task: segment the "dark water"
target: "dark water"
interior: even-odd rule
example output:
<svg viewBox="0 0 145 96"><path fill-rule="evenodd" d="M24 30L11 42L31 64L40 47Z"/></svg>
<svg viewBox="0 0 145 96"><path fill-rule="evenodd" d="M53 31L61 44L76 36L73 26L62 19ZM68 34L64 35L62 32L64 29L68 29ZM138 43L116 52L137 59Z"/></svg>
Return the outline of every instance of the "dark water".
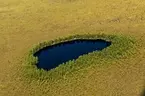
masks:
<svg viewBox="0 0 145 96"><path fill-rule="evenodd" d="M60 65L61 64L66 62L70 60L76 59L81 55L98 50L99 51L111 45L111 42L109 42L102 40L99 39L95 40L78 40L70 41L62 43L57 44L52 46L47 47L41 50L33 55L38 57L38 62L37 67L40 68L44 68L42 69L48 70L52 69Z"/></svg>

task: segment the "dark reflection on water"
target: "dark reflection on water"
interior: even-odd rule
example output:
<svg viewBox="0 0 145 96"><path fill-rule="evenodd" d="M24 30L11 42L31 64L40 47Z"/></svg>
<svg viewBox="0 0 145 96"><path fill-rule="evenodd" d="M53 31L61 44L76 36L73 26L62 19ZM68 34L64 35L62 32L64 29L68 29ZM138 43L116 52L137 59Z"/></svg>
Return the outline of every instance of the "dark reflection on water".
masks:
<svg viewBox="0 0 145 96"><path fill-rule="evenodd" d="M81 55L98 50L99 51L111 45L111 42L108 42L104 40L99 39L95 40L87 40L81 39L83 40L75 40L62 43L57 44L52 46L47 47L41 50L33 55L38 57L38 62L37 66L38 68L42 68L46 70L49 70L54 68L60 65L61 64L66 62L70 60L76 59Z"/></svg>

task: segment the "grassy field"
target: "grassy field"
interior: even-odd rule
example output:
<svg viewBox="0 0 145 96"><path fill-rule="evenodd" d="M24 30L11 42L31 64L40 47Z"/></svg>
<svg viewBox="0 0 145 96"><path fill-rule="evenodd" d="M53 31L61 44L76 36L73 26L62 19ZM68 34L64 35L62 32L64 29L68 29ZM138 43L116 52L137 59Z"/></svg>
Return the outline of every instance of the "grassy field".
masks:
<svg viewBox="0 0 145 96"><path fill-rule="evenodd" d="M140 96L145 89L145 0L0 0L0 66L0 96ZM125 58L120 58L116 60L110 60L102 59L101 64L97 66L91 66L81 70L81 69L78 70L55 80L50 80L38 78L33 79L26 76L24 72L26 65L24 62L25 55L29 52L33 45L43 41L56 39L60 37L64 37L76 34L83 34L88 33L94 34L103 33L110 35L111 34L127 36L131 36L141 42L137 42L138 52L131 55ZM93 60L88 59L93 63L97 62L97 59ZM85 62L83 63L89 64L89 62ZM107 66L100 66L105 64Z"/></svg>

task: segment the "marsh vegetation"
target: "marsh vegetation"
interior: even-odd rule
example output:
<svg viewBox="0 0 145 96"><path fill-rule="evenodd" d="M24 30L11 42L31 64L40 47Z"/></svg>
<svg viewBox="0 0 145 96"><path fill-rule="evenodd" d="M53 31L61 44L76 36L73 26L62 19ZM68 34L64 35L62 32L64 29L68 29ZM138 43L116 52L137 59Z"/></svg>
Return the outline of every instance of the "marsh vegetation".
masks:
<svg viewBox="0 0 145 96"><path fill-rule="evenodd" d="M145 0L0 0L0 96L95 96L140 96L140 95L144 89L145 81L145 12ZM43 48L51 43L55 41L53 44L64 40L61 39L71 38L77 34L82 36L89 33L89 35L98 36L94 38L102 39L108 41L112 41L112 45L105 49L99 52L94 52L81 56L76 60L69 61L64 64L62 64L53 70L53 69L48 72L44 70L36 68L37 59L32 54Z"/></svg>
<svg viewBox="0 0 145 96"><path fill-rule="evenodd" d="M33 78L50 79L57 80L59 76L59 78L61 78L67 73L72 73L75 71L79 70L92 66L96 66L101 64L102 62L102 60L108 61L110 63L118 59L125 58L126 58L134 53L136 49L136 45L135 42L136 40L130 37L120 36L113 35L97 34L85 34L83 35L75 35L64 38L59 38L54 40L42 42L34 46L30 52L29 51L26 61L26 65L27 63L26 69L24 73L28 75L26 76ZM37 69L36 64L38 64L38 57L35 57L34 54L38 52L40 50L47 47L47 46L51 46L57 44L58 44L61 42L66 42L74 40L78 40L76 39L102 39L108 41L112 43L112 45L106 49L96 52L95 51L86 55L80 56L79 57L77 60L71 60L60 65L56 68L51 70L48 72L43 69ZM96 61L96 63L90 63L93 62ZM105 66L105 64L101 65L104 66ZM51 57L48 58L52 59ZM63 55L65 55L64 53Z"/></svg>

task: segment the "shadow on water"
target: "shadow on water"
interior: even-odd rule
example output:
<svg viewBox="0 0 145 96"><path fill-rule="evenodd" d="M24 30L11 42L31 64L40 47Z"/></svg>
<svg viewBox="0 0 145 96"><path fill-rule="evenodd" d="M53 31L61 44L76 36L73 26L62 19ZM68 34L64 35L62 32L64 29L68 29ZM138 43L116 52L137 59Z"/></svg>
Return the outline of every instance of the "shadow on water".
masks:
<svg viewBox="0 0 145 96"><path fill-rule="evenodd" d="M33 55L38 57L38 62L37 66L38 68L42 68L46 70L49 70L55 68L61 64L67 62L67 61L76 59L81 55L86 54L90 52L96 51L100 51L105 48L111 45L111 42L110 42L103 40L99 39L95 40L87 40L83 39L81 40L77 40L69 41L61 43L47 47L35 53L35 54Z"/></svg>

